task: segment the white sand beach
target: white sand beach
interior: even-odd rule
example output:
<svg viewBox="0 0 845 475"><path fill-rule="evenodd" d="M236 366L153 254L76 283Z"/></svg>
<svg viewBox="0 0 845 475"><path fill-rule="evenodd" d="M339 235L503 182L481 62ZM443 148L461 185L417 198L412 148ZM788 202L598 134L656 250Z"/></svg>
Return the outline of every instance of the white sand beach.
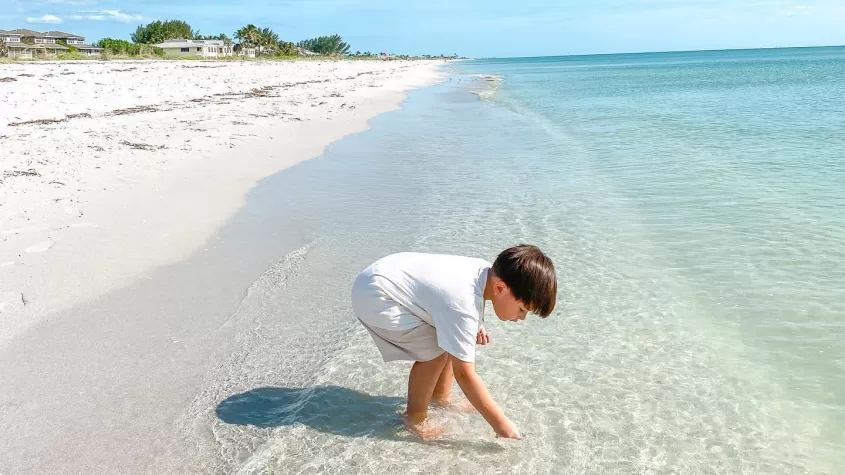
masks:
<svg viewBox="0 0 845 475"><path fill-rule="evenodd" d="M219 236L261 180L305 160L317 157L334 141L367 128L369 119L400 106L408 90L436 82L441 75L435 62L267 62L132 61L0 64L0 89L0 392L0 473L209 473L199 449L178 425L202 387L209 369L219 365L236 328L228 323L252 280L287 251L285 246L299 237L296 228L259 232L247 226L241 235L263 239L263 244L233 251L221 250ZM270 203L271 208L283 210L287 203Z"/></svg>
<svg viewBox="0 0 845 475"><path fill-rule="evenodd" d="M320 154L332 141L365 129L370 118L397 107L407 90L437 81L437 62L196 62L110 62L0 64L0 257L0 347L51 314L130 283L149 270L183 258L195 250L239 208L247 191L261 178Z"/></svg>

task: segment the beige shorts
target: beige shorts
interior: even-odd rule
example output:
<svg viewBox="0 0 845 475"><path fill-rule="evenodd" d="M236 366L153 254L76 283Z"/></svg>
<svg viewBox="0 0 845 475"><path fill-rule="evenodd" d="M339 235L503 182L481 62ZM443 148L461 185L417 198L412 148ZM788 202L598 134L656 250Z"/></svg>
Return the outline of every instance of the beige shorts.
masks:
<svg viewBox="0 0 845 475"><path fill-rule="evenodd" d="M390 321L407 320L405 317L412 314L409 309L391 299L379 289L377 285L365 279L358 279L353 287L352 300L353 309L358 319L369 332L385 361L428 361L438 357L445 351L438 347L436 329L427 323L420 321L420 325L409 329L391 329ZM378 326L373 322L384 322Z"/></svg>
<svg viewBox="0 0 845 475"><path fill-rule="evenodd" d="M369 332L380 352L385 362L396 361L429 361L441 355L445 351L438 347L435 328L430 325L425 324L409 330L387 330L370 326L365 323L361 322Z"/></svg>

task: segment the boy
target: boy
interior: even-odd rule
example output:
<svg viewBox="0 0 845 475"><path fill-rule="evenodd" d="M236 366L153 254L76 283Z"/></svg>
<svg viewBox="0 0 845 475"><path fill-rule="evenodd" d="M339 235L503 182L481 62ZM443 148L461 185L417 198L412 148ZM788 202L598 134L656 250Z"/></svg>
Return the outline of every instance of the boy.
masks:
<svg viewBox="0 0 845 475"><path fill-rule="evenodd" d="M520 438L518 430L492 398L475 370L475 344L486 345L491 339L482 325L485 301L490 300L498 318L505 321L523 321L529 311L546 318L553 310L556 302L557 281L552 261L537 246L519 245L503 251L492 264L482 259L437 254L399 253L382 258L363 271L353 284L352 303L355 314L370 333L385 361L414 360L408 383L408 401L404 422L412 432L425 439L439 437L443 432L426 421L429 403L449 407L451 390L455 379L471 404L486 419L499 437Z"/></svg>

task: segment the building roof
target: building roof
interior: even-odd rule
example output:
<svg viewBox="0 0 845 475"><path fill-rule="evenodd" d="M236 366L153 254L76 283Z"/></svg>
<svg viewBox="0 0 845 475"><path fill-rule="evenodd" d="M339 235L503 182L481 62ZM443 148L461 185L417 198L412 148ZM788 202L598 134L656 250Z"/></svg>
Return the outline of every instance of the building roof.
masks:
<svg viewBox="0 0 845 475"><path fill-rule="evenodd" d="M9 30L8 33L24 36L45 37L53 37L47 34L35 31L26 29L15 29L13 30Z"/></svg>
<svg viewBox="0 0 845 475"><path fill-rule="evenodd" d="M86 38L84 36L58 31L52 31L42 32L26 29L15 29L13 30L0 30L0 34L11 35L16 35L28 37L48 37L60 39L77 38L82 39Z"/></svg>
<svg viewBox="0 0 845 475"><path fill-rule="evenodd" d="M44 33L45 36L49 36L58 38L62 39L73 38L86 38L83 36L77 35L63 32L59 31L49 31Z"/></svg>

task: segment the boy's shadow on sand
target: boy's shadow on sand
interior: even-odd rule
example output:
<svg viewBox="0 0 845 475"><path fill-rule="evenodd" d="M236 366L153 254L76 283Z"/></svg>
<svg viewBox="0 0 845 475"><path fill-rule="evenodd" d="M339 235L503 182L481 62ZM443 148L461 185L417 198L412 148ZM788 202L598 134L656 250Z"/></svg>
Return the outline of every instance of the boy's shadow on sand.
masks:
<svg viewBox="0 0 845 475"><path fill-rule="evenodd" d="M291 388L269 387L259 388L231 396L219 403L216 409L216 416L225 423L239 425L250 425L262 428L270 428L300 424L322 432L348 437L378 438L387 440L415 442L451 447L474 448L489 451L505 450L502 446L491 441L446 440L423 441L411 435L402 427L401 414L404 408L405 399L400 397L374 396L339 386L321 386L310 388Z"/></svg>

